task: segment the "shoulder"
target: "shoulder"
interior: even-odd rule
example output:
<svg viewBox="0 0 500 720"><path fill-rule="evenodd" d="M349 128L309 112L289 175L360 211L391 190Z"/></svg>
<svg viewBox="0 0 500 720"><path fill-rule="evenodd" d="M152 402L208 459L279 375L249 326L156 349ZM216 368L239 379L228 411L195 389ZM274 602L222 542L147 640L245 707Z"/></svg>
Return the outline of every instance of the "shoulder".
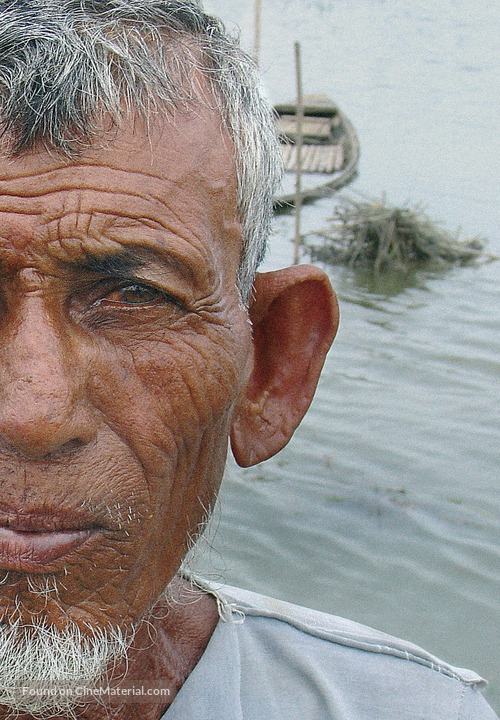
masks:
<svg viewBox="0 0 500 720"><path fill-rule="evenodd" d="M278 706L287 705L287 717L295 718L293 707L300 697L300 711L297 717L304 717L305 708L310 718L400 719L424 718L431 720L495 720L496 716L483 699L480 690L486 682L473 671L453 667L413 644L351 621L237 588L226 586L218 590L204 586L218 598L222 620L227 632L233 632L242 677L241 696L247 699L250 707L264 703L269 717L280 717ZM256 709L255 716L263 710Z"/></svg>
<svg viewBox="0 0 500 720"><path fill-rule="evenodd" d="M486 681L473 671L452 666L441 660L414 644L350 620L235 587L225 586L221 593L233 610L239 610L246 618L267 618L289 626L310 637L321 639L333 644L376 654L387 655L426 667L435 672L458 680L466 684L485 685Z"/></svg>

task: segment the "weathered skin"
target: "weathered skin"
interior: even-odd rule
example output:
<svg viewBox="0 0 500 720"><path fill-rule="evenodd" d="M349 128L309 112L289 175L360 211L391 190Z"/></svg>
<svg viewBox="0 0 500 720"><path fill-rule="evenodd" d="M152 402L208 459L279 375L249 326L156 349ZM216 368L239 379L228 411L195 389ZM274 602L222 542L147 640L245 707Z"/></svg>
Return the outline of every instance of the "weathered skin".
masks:
<svg viewBox="0 0 500 720"><path fill-rule="evenodd" d="M90 530L85 541L58 558L42 563L15 549L9 558L0 553L0 570L12 570L0 593L0 619L9 621L21 614L23 621L41 613L60 628L71 618L85 631L86 626L129 626L145 616L173 577L217 492L224 466L229 434L237 461L247 465L267 458L285 445L310 402L323 359L336 329L336 310L328 282L319 270L303 266L258 277L251 311L254 333L236 287L241 238L232 147L217 114L200 104L192 114L181 114L146 134L138 124L126 126L72 162L42 151L17 159L0 158L0 526L13 517L18 522L65 518L65 528ZM199 658L218 620L214 600L200 594L198 602L175 606L167 613L155 612L158 641L152 647L149 634L141 631L130 659L130 678L136 683L162 675L171 678L174 693ZM60 590L57 602L30 592L28 577L53 576ZM142 718L158 718L166 706L144 705L139 710ZM113 718L134 718L138 705L113 710ZM80 714L88 719L106 716L102 708L90 706ZM171 591L182 593L182 582L175 580ZM114 258L107 266L96 260Z"/></svg>

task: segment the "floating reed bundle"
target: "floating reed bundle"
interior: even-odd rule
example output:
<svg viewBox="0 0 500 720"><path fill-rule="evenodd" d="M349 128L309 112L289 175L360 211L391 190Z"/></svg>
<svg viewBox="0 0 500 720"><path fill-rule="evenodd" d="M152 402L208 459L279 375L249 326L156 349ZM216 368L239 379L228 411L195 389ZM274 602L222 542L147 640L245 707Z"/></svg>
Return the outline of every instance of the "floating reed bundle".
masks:
<svg viewBox="0 0 500 720"><path fill-rule="evenodd" d="M374 273L382 271L407 271L417 266L444 266L448 264L463 264L496 259L483 253L484 243L478 238L460 240L458 233L454 234L430 220L421 207L391 207L382 202L358 202L345 197L337 207L329 229L310 236L306 245L312 259L329 263L373 268ZM321 244L311 243L311 237L319 239Z"/></svg>

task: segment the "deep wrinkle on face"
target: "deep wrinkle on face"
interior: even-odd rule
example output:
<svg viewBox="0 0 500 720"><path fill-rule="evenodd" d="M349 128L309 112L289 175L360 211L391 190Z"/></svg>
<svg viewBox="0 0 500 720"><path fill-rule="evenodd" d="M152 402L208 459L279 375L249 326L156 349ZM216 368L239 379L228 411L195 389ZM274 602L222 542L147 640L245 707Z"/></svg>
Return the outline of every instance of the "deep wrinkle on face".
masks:
<svg viewBox="0 0 500 720"><path fill-rule="evenodd" d="M240 300L236 282L241 246L233 155L217 114L204 107L149 138L125 127L108 147L90 151L73 163L41 153L0 161L0 428L1 506L18 515L54 512L76 518L75 525L89 524L94 529L92 537L64 558L31 572L51 575L60 581L60 599L53 602L28 593L26 559L20 558L0 596L0 617L10 618L19 599L23 619L40 612L61 628L68 618L80 624L128 626L147 613L177 569L216 494L224 466L231 415L251 368L251 330Z"/></svg>
<svg viewBox="0 0 500 720"><path fill-rule="evenodd" d="M93 257L97 258L129 252L134 258L148 258L150 267L155 262L200 285L213 281L214 265L220 264L221 256L211 245L204 223L210 223L211 218L203 217L204 210L198 214L199 230L189 233L188 225L195 212L191 209L187 220L172 213L164 200L138 195L78 186L71 175L73 182L63 182L59 190L54 190L54 181L50 193L42 192L29 200L34 207L24 207L24 198L9 195L0 197L0 212L3 216L0 231L0 264L7 268L13 261L13 251L19 266L18 252L23 248L28 254L24 262L28 263L31 255L44 264L51 259L69 265L84 262ZM119 185L128 181L128 172L122 172L114 178ZM24 191L22 186L18 189L15 183L8 188L10 193ZM93 168L92 183L104 168ZM38 186L38 175L26 180ZM136 181L139 186L144 186L144 179L139 176ZM32 241L38 242L42 249L41 254ZM58 208L47 213L47 205ZM121 214L115 213L118 205Z"/></svg>

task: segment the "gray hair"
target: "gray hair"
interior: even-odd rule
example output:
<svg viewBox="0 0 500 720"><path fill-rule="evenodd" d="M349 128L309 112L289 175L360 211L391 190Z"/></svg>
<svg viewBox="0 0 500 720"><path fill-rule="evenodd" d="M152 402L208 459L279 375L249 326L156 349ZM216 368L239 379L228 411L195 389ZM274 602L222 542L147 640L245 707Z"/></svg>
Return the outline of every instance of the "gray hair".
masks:
<svg viewBox="0 0 500 720"><path fill-rule="evenodd" d="M8 140L13 156L25 153L41 143L49 150L74 155L90 144L101 127L103 114L108 113L117 125L125 112L140 113L146 120L153 113L170 112L198 98L194 66L209 80L221 115L234 143L238 186L238 205L242 224L244 243L238 277L240 293L244 300L248 299L255 272L264 255L272 216L272 202L281 174L281 159L271 111L261 91L253 62L239 47L237 41L227 33L220 21L204 13L197 0L0 0L0 132Z"/></svg>

